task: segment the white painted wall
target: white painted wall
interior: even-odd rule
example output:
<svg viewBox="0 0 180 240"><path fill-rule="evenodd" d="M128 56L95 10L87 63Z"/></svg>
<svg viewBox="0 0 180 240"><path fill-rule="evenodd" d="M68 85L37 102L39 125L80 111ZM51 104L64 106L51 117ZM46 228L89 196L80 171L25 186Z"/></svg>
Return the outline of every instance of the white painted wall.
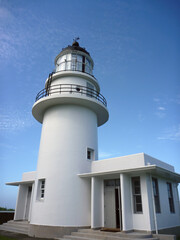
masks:
<svg viewBox="0 0 180 240"><path fill-rule="evenodd" d="M100 172L113 171L129 169L134 168L139 168L151 165L155 165L170 171L174 172L174 168L173 166L163 162L159 160L149 156L146 154L142 153L138 153L138 154L129 155L115 158L105 159L96 161L92 163L92 172Z"/></svg>
<svg viewBox="0 0 180 240"><path fill-rule="evenodd" d="M151 231L156 230L156 221L157 223L157 229L161 229L168 228L180 225L179 199L178 196L177 187L176 183L172 183L175 209L175 213L170 213L168 197L166 184L167 180L160 178L157 176L152 176L149 174L144 174L142 175L141 176L141 189L143 208L143 213L141 214L137 214L133 213L133 229L140 230ZM153 203L153 199L154 197L152 193L151 177L154 177L158 179L160 201L161 213L155 213L155 216L154 214Z"/></svg>
<svg viewBox="0 0 180 240"><path fill-rule="evenodd" d="M121 157L114 158L102 160L100 160L92 162L92 167L91 171L94 172L102 172L111 171L122 170L132 168L143 167L144 165L144 155L143 153L139 153L139 154L130 155Z"/></svg>
<svg viewBox="0 0 180 240"><path fill-rule="evenodd" d="M160 199L161 213L156 214L157 219L157 223L158 229L161 229L170 227L179 226L180 224L180 220L179 205L179 201L177 192L177 188L176 183L173 183L172 181L172 187L174 202L175 209L175 213L171 213L170 211L168 197L167 191L167 187L166 182L170 182L164 179L158 178L159 190Z"/></svg>
<svg viewBox="0 0 180 240"><path fill-rule="evenodd" d="M98 90L95 85L95 84L93 84L90 80L89 82L87 77L87 79L82 78L84 77L82 75L81 77L77 75L78 76L69 75L67 74L66 76L60 77L52 81L52 82L51 86L59 84L71 84L78 85L82 86L87 87L87 82L93 85L94 86L94 90L98 91ZM96 83L97 86L97 81ZM92 79L91 77L90 79Z"/></svg>
<svg viewBox="0 0 180 240"><path fill-rule="evenodd" d="M96 177L92 177L91 180L91 228L96 228L105 226L104 225L104 184L103 179Z"/></svg>
<svg viewBox="0 0 180 240"><path fill-rule="evenodd" d="M150 156L146 154L144 154L144 157L145 165L155 165L170 171L174 172L174 167L171 165L157 159Z"/></svg>
<svg viewBox="0 0 180 240"><path fill-rule="evenodd" d="M36 177L36 171L31 171L33 172L27 172L23 173L22 177L22 181L34 181Z"/></svg>
<svg viewBox="0 0 180 240"><path fill-rule="evenodd" d="M132 216L133 218L133 229L138 230L151 231L151 228L149 216L149 201L147 191L147 189L146 174L136 175L139 176L140 176L141 186L141 194L142 200L143 212L141 213L134 213L134 209L133 212ZM132 205L133 207L133 203L132 201Z"/></svg>
<svg viewBox="0 0 180 240"><path fill-rule="evenodd" d="M34 224L60 226L90 226L90 181L82 179L76 175L80 172L86 172L90 171L92 161L86 160L87 148L94 149L96 159L98 158L97 139L97 118L95 113L89 109L74 105L57 105L47 110L44 115L38 163L37 170L37 176L32 211L31 223ZM36 197L37 193L37 179L46 178L45 197L43 201L37 201Z"/></svg>

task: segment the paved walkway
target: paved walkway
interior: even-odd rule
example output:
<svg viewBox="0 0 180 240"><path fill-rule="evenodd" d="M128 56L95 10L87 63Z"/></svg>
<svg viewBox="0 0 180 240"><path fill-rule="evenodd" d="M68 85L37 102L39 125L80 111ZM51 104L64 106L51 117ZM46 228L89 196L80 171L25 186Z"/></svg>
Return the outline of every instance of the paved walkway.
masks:
<svg viewBox="0 0 180 240"><path fill-rule="evenodd" d="M0 230L0 236L3 236L8 237L13 239L22 240L46 240L43 238L38 238L30 237L26 235L17 233L9 232ZM53 239L47 239L50 240L55 240Z"/></svg>

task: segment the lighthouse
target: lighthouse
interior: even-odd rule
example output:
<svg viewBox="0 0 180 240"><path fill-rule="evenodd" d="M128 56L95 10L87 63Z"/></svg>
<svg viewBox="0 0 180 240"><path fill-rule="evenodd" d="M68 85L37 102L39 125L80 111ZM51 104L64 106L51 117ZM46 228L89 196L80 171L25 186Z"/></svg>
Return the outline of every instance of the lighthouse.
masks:
<svg viewBox="0 0 180 240"><path fill-rule="evenodd" d="M106 99L101 95L99 83L93 75L93 69L94 63L88 51L84 48L80 47L76 39L72 44L62 50L55 59L55 72L50 74L45 83L45 88L37 94L36 101L32 109L32 113L35 119L42 124L42 129L37 167L37 172L34 190L35 193L33 198L31 216L31 225L35 226L39 225L65 227L84 227L90 225L90 207L91 203L90 188L90 180L81 179L77 174L91 171L91 162L98 159L98 143L97 128L107 122L109 116L108 112Z"/></svg>
<svg viewBox="0 0 180 240"><path fill-rule="evenodd" d="M65 236L66 239L95 239L104 238L104 233L96 229L108 231L122 231L127 234L131 232L131 237L138 238L138 232L156 232L160 231L172 234L180 226L178 184L180 180L180 174L176 173L173 166L143 153L98 160L98 143L97 128L107 122L109 117L106 100L100 92L100 86L93 74L94 63L88 51L80 46L76 38L73 43L62 50L55 59L55 71L49 75L45 82L45 88L38 93L32 109L32 113L35 119L42 124L42 129L37 167L36 171L23 173L21 181L11 182L6 184L19 187L14 220L0 226L0 230L13 231L22 233L32 236L44 238L57 238ZM108 232L109 239L120 237L123 235L115 235L111 237ZM151 240L153 235L142 235ZM139 231L133 236L132 231Z"/></svg>

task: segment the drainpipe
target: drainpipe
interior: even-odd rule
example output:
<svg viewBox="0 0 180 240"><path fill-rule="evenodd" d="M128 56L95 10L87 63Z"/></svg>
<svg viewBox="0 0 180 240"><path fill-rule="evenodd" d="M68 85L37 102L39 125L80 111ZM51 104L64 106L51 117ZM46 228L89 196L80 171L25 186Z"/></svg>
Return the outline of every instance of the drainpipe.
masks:
<svg viewBox="0 0 180 240"><path fill-rule="evenodd" d="M154 221L156 234L158 234L157 219L155 206L154 195L152 181L152 177L150 173L151 190L152 194L153 209Z"/></svg>

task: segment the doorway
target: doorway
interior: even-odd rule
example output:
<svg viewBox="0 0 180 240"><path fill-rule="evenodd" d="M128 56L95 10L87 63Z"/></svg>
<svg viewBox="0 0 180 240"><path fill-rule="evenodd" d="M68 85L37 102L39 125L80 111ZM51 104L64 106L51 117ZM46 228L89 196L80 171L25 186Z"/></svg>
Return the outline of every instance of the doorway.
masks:
<svg viewBox="0 0 180 240"><path fill-rule="evenodd" d="M121 230L122 230L122 213L120 187L120 180L118 179L115 179L111 180L105 180L104 183L104 227L107 228L115 228Z"/></svg>

